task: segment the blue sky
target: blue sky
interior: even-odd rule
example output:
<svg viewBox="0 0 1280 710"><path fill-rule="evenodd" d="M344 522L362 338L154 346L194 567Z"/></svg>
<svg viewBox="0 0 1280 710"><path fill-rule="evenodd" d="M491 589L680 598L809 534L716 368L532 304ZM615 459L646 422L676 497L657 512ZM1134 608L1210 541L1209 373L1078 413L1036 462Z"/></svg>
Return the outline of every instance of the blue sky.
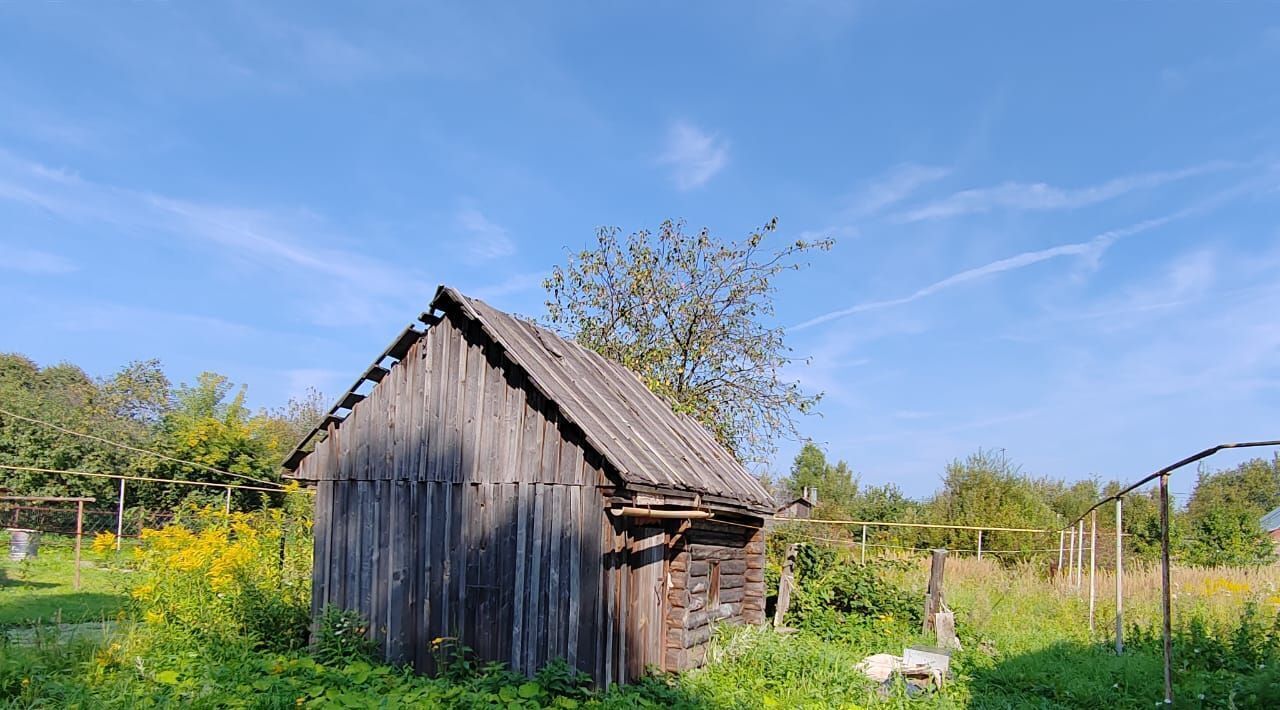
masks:
<svg viewBox="0 0 1280 710"><path fill-rule="evenodd" d="M946 462L981 447L1002 449L1033 474L1130 479L1213 442L1280 436L1280 9L1264 4L1089 4L768 3L560 5L555 12L527 6L368 4L179 3L6 3L0 10L0 345L47 364L67 359L103 376L131 359L159 357L177 381L211 368L248 385L251 402L271 407L311 385L336 396L444 282L518 313L541 313L540 278L604 224L632 231L672 216L734 238L777 215L783 238L829 234L839 242L807 271L779 280L778 318L797 354L812 358L789 373L827 397L802 429L873 482L894 481L916 496L933 490ZM797 445L785 443L775 469L784 471Z"/></svg>

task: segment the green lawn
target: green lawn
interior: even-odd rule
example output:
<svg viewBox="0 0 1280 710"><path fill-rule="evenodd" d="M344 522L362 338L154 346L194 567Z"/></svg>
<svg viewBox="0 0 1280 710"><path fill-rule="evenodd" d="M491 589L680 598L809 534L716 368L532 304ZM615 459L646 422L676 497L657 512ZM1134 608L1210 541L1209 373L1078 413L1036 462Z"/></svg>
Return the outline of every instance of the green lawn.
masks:
<svg viewBox="0 0 1280 710"><path fill-rule="evenodd" d="M0 628L46 623L72 624L114 618L127 599L122 572L108 568L89 551L90 540L86 538L82 552L81 586L78 592L74 587L74 539L57 536L46 536L42 539L38 557L20 562L8 561L8 536L0 531L4 554L0 562Z"/></svg>

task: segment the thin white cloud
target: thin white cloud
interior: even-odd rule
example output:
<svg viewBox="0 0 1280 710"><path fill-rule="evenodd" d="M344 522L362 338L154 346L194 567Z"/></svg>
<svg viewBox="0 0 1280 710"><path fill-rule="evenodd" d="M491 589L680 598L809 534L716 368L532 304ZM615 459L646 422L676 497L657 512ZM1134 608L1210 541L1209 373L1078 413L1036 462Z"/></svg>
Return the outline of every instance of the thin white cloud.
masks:
<svg viewBox="0 0 1280 710"><path fill-rule="evenodd" d="M459 228L467 233L467 248L470 258L474 261L485 261L509 256L515 253L516 246L505 228L495 223L476 208L463 208L456 216L456 222Z"/></svg>
<svg viewBox="0 0 1280 710"><path fill-rule="evenodd" d="M850 201L849 214L854 217L866 217L877 213L888 207L901 202L926 185L946 177L952 172L951 168L908 163L904 163L895 167L885 174L867 183Z"/></svg>
<svg viewBox="0 0 1280 710"><path fill-rule="evenodd" d="M0 269L6 269L34 275L58 275L70 273L78 270L77 265L59 255L43 251L12 246L2 246L0 250Z"/></svg>
<svg viewBox="0 0 1280 710"><path fill-rule="evenodd" d="M268 269L287 275L302 273L320 276L324 292L342 291L354 298L426 298L431 292L430 283L411 270L356 250L334 244L346 241L332 234L322 218L303 210L270 210L210 204L94 182L73 173L26 161L0 150L0 199L31 206L72 222L110 225L131 236L150 235L184 239L216 249L220 256L251 269Z"/></svg>
<svg viewBox="0 0 1280 710"><path fill-rule="evenodd" d="M1159 227L1185 215L1185 211L1162 217L1151 219L1123 228L1101 233L1086 241L1061 245L1039 250L1025 252L962 271L928 285L908 295L899 298L865 302L846 308L829 312L793 326L788 330L796 331L805 329L853 314L903 305L920 300L951 288L1001 273L1018 269L1061 257L1081 257L1094 264L1114 242L1122 238Z"/></svg>
<svg viewBox="0 0 1280 710"><path fill-rule="evenodd" d="M707 133L690 123L678 120L669 129L664 150L658 159L660 164L671 166L673 181L679 190L690 190L703 186L727 165L729 157L729 147L727 141L713 134Z"/></svg>
<svg viewBox="0 0 1280 710"><path fill-rule="evenodd" d="M1180 170L1144 173L1116 178L1097 185L1074 189L1057 187L1043 183L1028 183L1008 182L990 187L965 190L895 216L895 221L908 222L946 218L997 210L1036 211L1077 209L1117 198L1135 191L1154 188L1177 181L1230 167L1229 163L1213 162Z"/></svg>

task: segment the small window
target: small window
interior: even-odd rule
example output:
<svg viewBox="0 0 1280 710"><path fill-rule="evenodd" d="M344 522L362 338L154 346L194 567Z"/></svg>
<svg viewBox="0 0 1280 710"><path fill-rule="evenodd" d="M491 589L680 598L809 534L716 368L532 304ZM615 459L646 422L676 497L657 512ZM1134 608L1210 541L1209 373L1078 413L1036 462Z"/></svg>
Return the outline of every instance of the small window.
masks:
<svg viewBox="0 0 1280 710"><path fill-rule="evenodd" d="M707 607L709 611L713 610L719 606L720 592L720 570L719 561L712 560L710 564L708 588L708 598Z"/></svg>

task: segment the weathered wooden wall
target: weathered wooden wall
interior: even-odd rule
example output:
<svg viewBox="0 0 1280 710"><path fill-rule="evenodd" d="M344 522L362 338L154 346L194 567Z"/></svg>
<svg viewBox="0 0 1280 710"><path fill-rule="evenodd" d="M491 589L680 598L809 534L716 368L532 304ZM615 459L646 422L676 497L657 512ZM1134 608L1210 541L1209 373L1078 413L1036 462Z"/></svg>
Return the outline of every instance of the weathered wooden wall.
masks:
<svg viewBox="0 0 1280 710"><path fill-rule="evenodd" d="M604 479L600 460L581 446L581 437L521 382L521 377L473 324L447 319L430 330L339 427L303 461L300 477L317 480L313 612L329 604L360 611L371 621L371 635L382 644L388 660L412 662L420 670L431 671L431 640L454 636L486 660L501 660L529 672L559 656L601 680L616 672L601 650L610 643L608 616L616 611L599 602L613 588L603 563L605 541L615 537L598 486Z"/></svg>
<svg viewBox="0 0 1280 710"><path fill-rule="evenodd" d="M431 642L438 638L457 638L482 660L499 660L529 674L559 656L605 685L634 679L651 666L665 666L670 650L667 578L673 551L699 564L713 547L723 556L721 610L696 610L680 619L682 639L708 635L699 619L763 619L763 544L742 528L700 522L676 551L668 548L668 530L606 515L606 496L619 492L605 461L586 444L581 432L530 386L522 373L475 322L450 312L412 347L339 427L333 427L299 467L297 477L317 482L313 613L330 605L362 612L388 661L412 663L420 671L432 671ZM698 663L705 650L702 642L680 648L673 670ZM760 565L748 570L755 547L759 546Z"/></svg>
<svg viewBox="0 0 1280 710"><path fill-rule="evenodd" d="M670 553L670 587L667 591L667 628L664 669L679 670L703 664L713 624L719 622L760 624L764 622L764 551L763 532L759 527L728 524L712 520L698 521L677 540ZM718 597L718 604L711 605L712 597ZM713 590L713 580L719 583Z"/></svg>

